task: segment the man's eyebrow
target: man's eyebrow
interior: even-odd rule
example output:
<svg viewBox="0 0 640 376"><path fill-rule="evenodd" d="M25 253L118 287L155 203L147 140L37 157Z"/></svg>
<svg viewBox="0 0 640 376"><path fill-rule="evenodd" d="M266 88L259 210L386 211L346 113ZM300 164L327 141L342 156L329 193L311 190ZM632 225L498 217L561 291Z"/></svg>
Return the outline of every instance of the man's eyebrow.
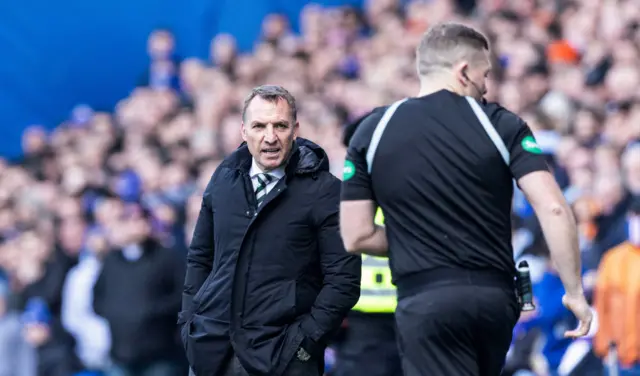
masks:
<svg viewBox="0 0 640 376"><path fill-rule="evenodd" d="M285 120L281 120L283 121L277 121L272 123L272 124L277 125L281 125L288 126L290 125L289 121ZM267 124L265 122L255 121L254 121L250 124L253 126L263 126Z"/></svg>

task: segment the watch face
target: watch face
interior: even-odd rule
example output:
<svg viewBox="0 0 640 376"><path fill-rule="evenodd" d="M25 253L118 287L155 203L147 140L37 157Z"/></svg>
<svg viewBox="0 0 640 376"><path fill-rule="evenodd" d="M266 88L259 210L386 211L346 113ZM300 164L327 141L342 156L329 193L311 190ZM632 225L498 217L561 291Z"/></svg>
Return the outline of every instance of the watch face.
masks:
<svg viewBox="0 0 640 376"><path fill-rule="evenodd" d="M305 350L301 347L300 347L297 352L297 358L302 361L308 361L310 358L310 354Z"/></svg>

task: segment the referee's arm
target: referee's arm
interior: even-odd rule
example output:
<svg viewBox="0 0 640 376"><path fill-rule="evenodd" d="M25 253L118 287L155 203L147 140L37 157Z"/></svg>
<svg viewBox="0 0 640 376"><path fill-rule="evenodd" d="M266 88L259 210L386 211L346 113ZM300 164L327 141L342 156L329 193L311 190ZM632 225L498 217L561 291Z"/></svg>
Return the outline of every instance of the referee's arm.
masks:
<svg viewBox="0 0 640 376"><path fill-rule="evenodd" d="M591 312L585 299L582 286L581 263L577 228L574 216L557 183L546 165L546 161L529 128L522 120L512 113L506 113L502 116L512 125L509 137L510 161L510 169L518 185L535 211L541 226L554 263L565 288L566 294L562 301L569 307L580 321L578 329L564 333L568 337L579 337L587 334L592 320Z"/></svg>
<svg viewBox="0 0 640 376"><path fill-rule="evenodd" d="M387 239L384 226L375 225L375 215L377 207L372 189L370 177L367 170L366 152L373 129L379 120L381 115L378 111L374 110L371 114L348 126L347 130L348 136L343 140L348 146L343 175L340 210L340 231L346 249L349 253L366 254L377 256L387 256L388 248Z"/></svg>

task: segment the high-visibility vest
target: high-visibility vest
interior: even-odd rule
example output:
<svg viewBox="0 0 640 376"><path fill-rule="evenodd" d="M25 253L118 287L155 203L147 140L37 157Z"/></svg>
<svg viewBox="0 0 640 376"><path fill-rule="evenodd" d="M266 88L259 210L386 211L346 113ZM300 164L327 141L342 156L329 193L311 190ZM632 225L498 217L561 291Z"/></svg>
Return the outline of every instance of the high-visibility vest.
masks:
<svg viewBox="0 0 640 376"><path fill-rule="evenodd" d="M397 301L396 289L391 280L391 273L389 265L388 258L378 257L363 255L362 260L361 294L359 300L352 310L368 313L391 313L395 312ZM375 219L375 223L379 225L384 225L384 216L379 207Z"/></svg>

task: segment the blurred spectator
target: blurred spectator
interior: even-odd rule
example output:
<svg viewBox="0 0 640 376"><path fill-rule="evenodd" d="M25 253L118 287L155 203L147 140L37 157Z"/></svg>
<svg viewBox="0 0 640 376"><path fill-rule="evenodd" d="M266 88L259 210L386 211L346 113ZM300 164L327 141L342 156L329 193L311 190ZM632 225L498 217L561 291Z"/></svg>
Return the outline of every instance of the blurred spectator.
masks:
<svg viewBox="0 0 640 376"><path fill-rule="evenodd" d="M640 142L630 145L625 151L622 156L622 163L624 174L624 180L631 195L636 197L640 197Z"/></svg>
<svg viewBox="0 0 640 376"><path fill-rule="evenodd" d="M154 30L148 39L147 52L151 60L165 60L174 58L175 48L175 38L172 32L167 29L162 28Z"/></svg>
<svg viewBox="0 0 640 376"><path fill-rule="evenodd" d="M627 236L627 225L626 220L627 210L631 197L626 191L620 171L616 170L612 171L610 170L597 176L594 182L593 190L596 202L598 206L598 213L595 219L595 225L597 230L593 246L595 255L603 255L608 249L612 248L625 241Z"/></svg>
<svg viewBox="0 0 640 376"><path fill-rule="evenodd" d="M594 300L596 310L598 314L599 328L594 341L595 352L604 359L608 356L610 344L616 344L620 363L622 369L619 375L634 375L640 373L640 339L639 332L640 319L637 314L640 309L640 282L637 271L640 266L640 200L636 199L630 209L627 221L628 231L628 240L607 252L600 265Z"/></svg>
<svg viewBox="0 0 640 376"><path fill-rule="evenodd" d="M54 246L55 236L41 230L30 230L25 232L18 238L17 249L26 254L28 258L18 265L16 272L17 282L23 289L21 294L25 304L25 317L30 318L26 330L26 338L37 350L39 367L38 374L44 376L68 375L81 369L80 364L73 352L74 342L73 337L66 332L61 321L62 287L68 271L73 266L74 260Z"/></svg>
<svg viewBox="0 0 640 376"><path fill-rule="evenodd" d="M179 70L179 62L180 60L175 51L175 37L171 31L167 29L161 28L153 31L148 40L147 52L150 59L150 63L149 68L140 81L140 86L148 86L155 89L180 89L180 83L178 78Z"/></svg>
<svg viewBox="0 0 640 376"><path fill-rule="evenodd" d="M71 375L81 370L81 366L77 360L69 350L69 344L64 336L60 334L59 324L53 321L52 314L46 301L38 297L28 299L22 319L24 325L23 334L25 339L29 344L37 349L37 357L38 361L37 374L44 376L56 376Z"/></svg>
<svg viewBox="0 0 640 376"><path fill-rule="evenodd" d="M211 43L210 54L211 62L223 72L230 77L235 78L236 61L238 56L235 39L231 35L225 34L220 34L213 39Z"/></svg>
<svg viewBox="0 0 640 376"><path fill-rule="evenodd" d="M78 264L69 271L62 292L62 311L61 316L64 327L76 340L75 352L82 363L85 370L94 371L103 371L108 368L110 361L109 352L111 348L111 336L108 324L105 319L96 315L93 309L93 289L101 269L102 261L106 255L109 247L106 236L102 230L96 229L88 233L84 250Z"/></svg>
<svg viewBox="0 0 640 376"><path fill-rule="evenodd" d="M180 351L176 321L177 313L181 306L182 285L184 281L184 268L178 256L174 251L161 247L151 236L151 227L148 222L150 214L137 205L126 206L124 215L107 230L114 249L107 254L94 288L93 306L97 314L105 318L109 324L111 335L111 356L114 363L107 372L107 376L126 375L173 376L180 373Z"/></svg>
<svg viewBox="0 0 640 376"><path fill-rule="evenodd" d="M8 310L7 299L10 293L9 286L6 280L0 278L0 376L35 376L37 363L34 350L29 343L23 338L21 321L19 316Z"/></svg>

